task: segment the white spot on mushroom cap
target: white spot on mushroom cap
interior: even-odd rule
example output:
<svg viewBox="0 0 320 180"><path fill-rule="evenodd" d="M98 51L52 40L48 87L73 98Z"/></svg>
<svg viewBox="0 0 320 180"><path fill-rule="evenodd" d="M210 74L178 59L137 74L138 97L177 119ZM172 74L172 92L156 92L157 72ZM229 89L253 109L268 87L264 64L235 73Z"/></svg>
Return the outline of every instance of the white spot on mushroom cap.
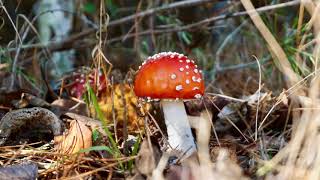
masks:
<svg viewBox="0 0 320 180"><path fill-rule="evenodd" d="M183 86L181 85L177 85L176 88L177 91L179 91L183 89Z"/></svg>
<svg viewBox="0 0 320 180"><path fill-rule="evenodd" d="M193 87L192 91L193 90L199 90L199 87Z"/></svg>
<svg viewBox="0 0 320 180"><path fill-rule="evenodd" d="M170 58L174 58L175 56L179 56L177 57L181 58L185 56L182 54L176 53L178 52L174 52L168 51L170 52L161 52L157 54L155 54L150 58L155 59L160 58L162 56L169 56Z"/></svg>
<svg viewBox="0 0 320 180"><path fill-rule="evenodd" d="M185 69L189 69L189 66L188 65L184 66L187 68Z"/></svg>
<svg viewBox="0 0 320 180"><path fill-rule="evenodd" d="M184 68L180 67L182 68L179 68L179 71L182 71L180 72L184 71Z"/></svg>
<svg viewBox="0 0 320 180"><path fill-rule="evenodd" d="M198 79L194 76L192 76L192 81L196 82L197 80Z"/></svg>
<svg viewBox="0 0 320 180"><path fill-rule="evenodd" d="M190 63L190 60L188 59L185 61L188 63Z"/></svg>
<svg viewBox="0 0 320 180"><path fill-rule="evenodd" d="M197 94L194 96L196 99L199 99L203 96L201 94Z"/></svg>
<svg viewBox="0 0 320 180"><path fill-rule="evenodd" d="M198 69L194 69L194 72L197 73L198 73Z"/></svg>
<svg viewBox="0 0 320 180"><path fill-rule="evenodd" d="M200 83L201 82L201 78L198 78L197 81L198 82Z"/></svg>
<svg viewBox="0 0 320 180"><path fill-rule="evenodd" d="M190 80L187 79L186 82L186 84L190 84Z"/></svg>
<svg viewBox="0 0 320 180"><path fill-rule="evenodd" d="M189 75L189 72L186 72L187 75Z"/></svg>
<svg viewBox="0 0 320 180"><path fill-rule="evenodd" d="M176 79L177 75L176 77L176 74L172 73L174 74L171 74L170 78L171 76L171 79Z"/></svg>

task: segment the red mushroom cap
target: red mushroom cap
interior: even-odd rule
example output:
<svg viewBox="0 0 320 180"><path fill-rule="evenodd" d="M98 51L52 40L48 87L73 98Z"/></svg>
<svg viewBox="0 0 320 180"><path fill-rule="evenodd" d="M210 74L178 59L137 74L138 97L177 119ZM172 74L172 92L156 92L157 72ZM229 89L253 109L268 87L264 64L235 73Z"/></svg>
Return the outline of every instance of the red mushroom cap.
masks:
<svg viewBox="0 0 320 180"><path fill-rule="evenodd" d="M191 60L187 57L182 54L170 52L163 52L148 58L148 60L143 63L138 72L135 79L134 85L134 89L136 96L151 99L188 99L201 98L204 93L204 83L201 71L197 69L197 65Z"/></svg>
<svg viewBox="0 0 320 180"><path fill-rule="evenodd" d="M88 81L91 87L94 87L97 83L97 90L98 92L103 91L107 88L106 85L106 81L107 81L105 77L100 71L95 70L88 73L79 73L72 76L70 80L72 82L71 83L66 85L66 86L69 91L71 96L75 97L80 99L86 91L85 85L87 81ZM98 74L98 78L96 78L96 74L94 73L96 73Z"/></svg>

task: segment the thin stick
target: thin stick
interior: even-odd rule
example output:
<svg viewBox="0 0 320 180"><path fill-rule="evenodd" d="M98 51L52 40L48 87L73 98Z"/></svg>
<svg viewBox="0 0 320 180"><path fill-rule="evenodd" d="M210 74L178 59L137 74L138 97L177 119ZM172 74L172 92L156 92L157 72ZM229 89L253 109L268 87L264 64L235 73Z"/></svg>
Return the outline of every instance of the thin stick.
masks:
<svg viewBox="0 0 320 180"><path fill-rule="evenodd" d="M220 148L221 146L221 145L217 132L213 122L211 120L210 122L211 126L214 133L214 135L216 139L219 146ZM211 116L212 118L212 114L208 111L208 109L205 104L206 103L203 103L205 107L206 112L209 118ZM210 102L216 107L217 107L214 103L211 98L209 98ZM211 117L210 119L212 119ZM210 131L211 133L211 130Z"/></svg>
<svg viewBox="0 0 320 180"><path fill-rule="evenodd" d="M223 114L221 110L218 106L213 103L212 103L215 108L225 116L227 121L238 131L245 140L245 141L250 142L247 138L243 132L242 134L242 132L230 118ZM212 102L210 99L209 100Z"/></svg>
<svg viewBox="0 0 320 180"><path fill-rule="evenodd" d="M257 57L255 56L253 56L255 59L257 63L259 71L259 86L257 92L258 90L258 100L256 110L255 126L255 141L257 141L258 135L258 122L259 108L260 104L261 88L261 81L262 77L261 66L259 61Z"/></svg>
<svg viewBox="0 0 320 180"><path fill-rule="evenodd" d="M209 95L221 97L232 101L241 102L241 103L246 102L246 100L240 99L225 95L221 94L213 93L205 93Z"/></svg>
<svg viewBox="0 0 320 180"><path fill-rule="evenodd" d="M304 8L303 4L300 4L299 13L298 25L297 29L296 40L296 44L299 45L301 33L302 26L304 14Z"/></svg>
<svg viewBox="0 0 320 180"><path fill-rule="evenodd" d="M176 8L187 7L193 6L206 3L213 1L214 0L183 0L185 1L181 1L172 3L158 7L157 7L131 15L128 16L111 22L110 23L109 25L112 26L122 24L131 21L136 20L134 19L138 18L151 15L157 13L161 11L168 10Z"/></svg>
<svg viewBox="0 0 320 180"><path fill-rule="evenodd" d="M220 63L220 58L221 54L225 48L228 43L229 42L230 42L235 35L239 33L242 28L248 23L248 20L243 21L235 30L234 30L227 36L221 44L216 52L215 58L216 56L215 65L216 63L215 68L214 70L216 71L220 71L222 69Z"/></svg>
<svg viewBox="0 0 320 180"><path fill-rule="evenodd" d="M194 28L200 28L204 25L216 21L229 18L242 16L247 15L253 13L252 11L242 11L239 12L217 16L214 16L200 21L195 23L172 29L158 30L149 30L140 32L138 35L144 35L166 33L178 31L186 30ZM65 40L60 42L52 42L48 45L44 45L39 43L38 44L26 45L21 46L22 49L39 48L44 48L46 47L53 51L61 50L66 44L69 44L76 40L81 39L86 36L95 32L98 27L96 28L89 28L82 31L80 33L76 34ZM301 0L295 0L289 2L266 6L261 7L254 10L260 13L272 10L286 7L295 6L299 4ZM169 9L189 6L193 6L198 5L195 1L191 1L194 3L190 3L191 0L187 0L185 1L181 1L177 3L173 3L166 6L167 8L161 7L163 8L156 10L158 11L153 10L153 13ZM136 15L132 15L125 17L118 20L111 21L108 25L109 28L113 26L119 25L122 23L132 21ZM108 44L116 41L120 41L124 38L121 35L121 37L108 40ZM144 11L139 14L144 16L153 14ZM128 38L132 38L136 34L130 34L125 37ZM12 52L16 50L15 48L11 48L6 51ZM209 1L196 1L199 3L210 2ZM185 2L190 2L188 3ZM151 10L146 10L149 11Z"/></svg>

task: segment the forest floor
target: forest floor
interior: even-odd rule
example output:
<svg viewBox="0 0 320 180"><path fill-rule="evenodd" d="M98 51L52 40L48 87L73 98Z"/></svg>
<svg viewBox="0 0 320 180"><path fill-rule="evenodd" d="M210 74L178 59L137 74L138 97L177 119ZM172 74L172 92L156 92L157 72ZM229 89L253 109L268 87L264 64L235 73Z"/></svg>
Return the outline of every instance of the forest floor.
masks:
<svg viewBox="0 0 320 180"><path fill-rule="evenodd" d="M92 1L65 1L61 0L7 1L0 0L1 29L0 38L0 179L124 179L320 179L320 146L318 142L320 122L320 80L319 76L320 40L320 2L316 0L262 1L243 0L239 1L194 0L172 1L133 1L129 3L122 0ZM204 93L194 99L186 99L183 103L196 145L195 152L188 154L170 146L171 134L167 132L167 124L162 101L139 98L135 86L139 71L145 68L145 64L163 56L179 61L192 62L194 81L203 84ZM171 81L176 79L176 74L170 74ZM173 92L181 97L182 93ZM181 86L175 86L177 92ZM187 78L186 84L191 84Z"/></svg>

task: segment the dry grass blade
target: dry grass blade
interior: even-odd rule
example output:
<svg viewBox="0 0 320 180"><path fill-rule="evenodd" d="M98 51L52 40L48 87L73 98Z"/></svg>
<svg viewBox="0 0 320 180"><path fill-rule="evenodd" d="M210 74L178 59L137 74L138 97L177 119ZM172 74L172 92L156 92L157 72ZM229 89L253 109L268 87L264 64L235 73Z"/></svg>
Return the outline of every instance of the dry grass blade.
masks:
<svg viewBox="0 0 320 180"><path fill-rule="evenodd" d="M231 124L229 125L232 125L241 135L245 140L245 141L249 142L248 138L247 137L237 126L233 121L232 123L232 120L226 116L226 120L229 121L227 122ZM210 100L212 104L215 108L219 110L219 112L223 112L222 111L219 107L218 108L212 100Z"/></svg>
<svg viewBox="0 0 320 180"><path fill-rule="evenodd" d="M300 103L301 97L300 99L301 96L296 96L292 97L295 93L297 90L301 89L302 84L303 84L308 80L312 78L319 70L316 71L311 73L299 81L295 84L291 86L291 87L280 94L279 97L282 96L290 97L294 99L298 99ZM283 98L279 98L279 100L271 107L269 111L265 116L260 124L258 128L258 130L260 130L265 122L276 106L277 106L281 103L282 99ZM302 104L304 102L302 101L301 101Z"/></svg>
<svg viewBox="0 0 320 180"><path fill-rule="evenodd" d="M255 121L255 139L257 142L258 136L258 122L259 108L260 104L261 88L261 77L262 79L261 75L262 77L261 73L262 74L261 70L261 66L257 57L254 56L255 59L258 65L259 71L259 86L257 92L258 90L258 98L257 107Z"/></svg>
<svg viewBox="0 0 320 180"><path fill-rule="evenodd" d="M21 45L22 43L22 42L21 38L19 34L19 32L16 27L6 8L3 4L2 0L0 0L0 8L2 8L6 14L15 31L17 34L18 39L20 43Z"/></svg>

